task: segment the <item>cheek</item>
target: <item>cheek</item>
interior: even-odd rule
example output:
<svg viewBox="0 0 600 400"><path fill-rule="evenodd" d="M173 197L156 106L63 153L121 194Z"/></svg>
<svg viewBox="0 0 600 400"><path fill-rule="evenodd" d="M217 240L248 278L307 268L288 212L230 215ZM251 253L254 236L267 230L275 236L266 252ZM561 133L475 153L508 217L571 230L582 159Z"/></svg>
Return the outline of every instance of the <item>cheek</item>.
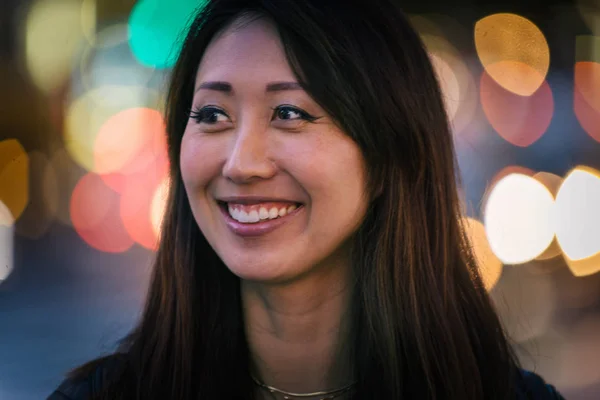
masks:
<svg viewBox="0 0 600 400"><path fill-rule="evenodd" d="M313 208L313 214L317 220L337 221L347 223L360 219L366 210L366 166L361 152L357 145L348 138L325 143L321 146L314 146L308 151L298 151L307 150L299 146L294 155L289 155L289 171L310 196Z"/></svg>
<svg viewBox="0 0 600 400"><path fill-rule="evenodd" d="M218 152L214 145L198 136L194 136L186 132L181 142L180 157L180 166L182 178L187 189L202 187L207 185L220 171L219 166Z"/></svg>

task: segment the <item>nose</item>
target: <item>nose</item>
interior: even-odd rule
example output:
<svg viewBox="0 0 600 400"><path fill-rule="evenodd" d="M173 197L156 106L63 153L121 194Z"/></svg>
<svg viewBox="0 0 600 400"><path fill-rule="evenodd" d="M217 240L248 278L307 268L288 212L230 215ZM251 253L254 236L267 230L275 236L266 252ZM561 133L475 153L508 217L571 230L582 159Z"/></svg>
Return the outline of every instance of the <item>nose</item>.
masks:
<svg viewBox="0 0 600 400"><path fill-rule="evenodd" d="M268 179L275 175L277 170L275 163L269 157L269 149L268 136L265 131L260 129L254 123L254 127L241 128L236 134L231 150L222 170L223 176L236 183L242 184L264 179Z"/></svg>

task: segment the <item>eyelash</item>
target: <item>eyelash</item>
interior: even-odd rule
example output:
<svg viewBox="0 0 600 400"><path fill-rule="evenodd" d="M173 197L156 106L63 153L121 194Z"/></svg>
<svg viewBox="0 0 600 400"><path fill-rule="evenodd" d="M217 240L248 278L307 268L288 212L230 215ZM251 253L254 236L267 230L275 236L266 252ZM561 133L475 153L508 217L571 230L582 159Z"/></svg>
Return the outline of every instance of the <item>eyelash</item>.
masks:
<svg viewBox="0 0 600 400"><path fill-rule="evenodd" d="M198 123L202 123L213 124L218 122L206 122L209 118L216 114L227 115L223 110L217 107L213 106L207 106L200 109L190 111L190 117L194 119ZM311 115L305 111L298 108L294 106L288 105L282 105L272 108L273 112L273 118L278 113L284 110L297 113L300 117L296 119L290 119L293 120L304 120L309 122L313 122L320 119Z"/></svg>

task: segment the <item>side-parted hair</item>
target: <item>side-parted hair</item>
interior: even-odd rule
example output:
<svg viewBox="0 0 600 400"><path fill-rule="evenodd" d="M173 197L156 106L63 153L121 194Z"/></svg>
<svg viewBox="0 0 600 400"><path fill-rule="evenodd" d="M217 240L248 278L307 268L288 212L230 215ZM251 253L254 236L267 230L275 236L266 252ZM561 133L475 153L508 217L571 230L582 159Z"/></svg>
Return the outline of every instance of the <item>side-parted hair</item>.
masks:
<svg viewBox="0 0 600 400"><path fill-rule="evenodd" d="M254 390L249 373L249 353L244 328L238 278L229 271L205 239L192 214L180 172L180 146L188 118L198 66L211 39L242 17L266 18L276 26L291 67L303 88L360 147L368 168L369 211L354 240L352 262L356 278L352 301L353 323L352 351L357 384L355 399L512 399L518 365L481 279L464 229L457 187L458 177L453 141L439 85L428 55L419 37L394 0L212 0L199 9L190 27L172 75L166 110L171 187L159 245L144 312L138 325L122 342L117 353L126 361L118 376L105 387L101 399L185 400L252 399ZM95 360L73 372L81 377L103 361Z"/></svg>

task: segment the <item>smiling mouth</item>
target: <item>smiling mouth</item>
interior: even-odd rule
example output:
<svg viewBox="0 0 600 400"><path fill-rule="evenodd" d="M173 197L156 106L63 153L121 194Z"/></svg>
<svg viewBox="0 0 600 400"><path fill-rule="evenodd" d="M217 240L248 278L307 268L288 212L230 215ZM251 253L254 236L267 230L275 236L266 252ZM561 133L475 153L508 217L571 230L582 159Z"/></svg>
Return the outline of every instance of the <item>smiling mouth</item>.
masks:
<svg viewBox="0 0 600 400"><path fill-rule="evenodd" d="M219 207L225 212L234 220L243 224L254 224L282 218L304 206L302 203L284 202L269 202L253 204L243 204L219 201L218 202Z"/></svg>

